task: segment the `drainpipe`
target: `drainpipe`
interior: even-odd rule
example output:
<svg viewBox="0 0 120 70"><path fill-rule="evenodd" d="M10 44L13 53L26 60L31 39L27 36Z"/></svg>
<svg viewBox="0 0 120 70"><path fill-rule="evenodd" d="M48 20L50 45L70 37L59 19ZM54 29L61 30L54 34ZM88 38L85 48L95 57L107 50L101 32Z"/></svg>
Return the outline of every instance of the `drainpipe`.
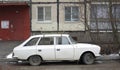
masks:
<svg viewBox="0 0 120 70"><path fill-rule="evenodd" d="M57 31L59 31L59 0L57 0Z"/></svg>
<svg viewBox="0 0 120 70"><path fill-rule="evenodd" d="M85 31L86 31L87 19L86 14L87 16L86 12L88 11L86 10L87 8L86 4L87 6L86 1L87 0L84 0L84 12L85 22L84 20L85 24Z"/></svg>
<svg viewBox="0 0 120 70"><path fill-rule="evenodd" d="M32 0L30 0L29 3L30 7L29 11L31 12L29 12L30 18L30 34L32 30L31 24L32 26Z"/></svg>

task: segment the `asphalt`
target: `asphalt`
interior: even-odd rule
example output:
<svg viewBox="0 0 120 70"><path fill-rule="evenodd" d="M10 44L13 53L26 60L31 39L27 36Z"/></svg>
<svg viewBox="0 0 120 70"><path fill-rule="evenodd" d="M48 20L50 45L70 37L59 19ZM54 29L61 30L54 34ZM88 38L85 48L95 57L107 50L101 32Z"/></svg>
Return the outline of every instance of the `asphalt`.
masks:
<svg viewBox="0 0 120 70"><path fill-rule="evenodd" d="M24 41L0 41L0 59L3 58L7 57L5 56L8 55L11 51L12 53L13 48L22 43Z"/></svg>

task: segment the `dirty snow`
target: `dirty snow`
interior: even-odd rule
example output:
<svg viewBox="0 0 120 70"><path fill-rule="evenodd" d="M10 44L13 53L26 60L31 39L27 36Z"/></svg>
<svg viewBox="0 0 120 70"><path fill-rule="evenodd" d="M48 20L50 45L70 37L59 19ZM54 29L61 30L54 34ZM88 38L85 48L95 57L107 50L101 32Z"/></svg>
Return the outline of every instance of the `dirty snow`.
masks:
<svg viewBox="0 0 120 70"><path fill-rule="evenodd" d="M7 55L6 58L8 59L12 59L12 53L11 53Z"/></svg>

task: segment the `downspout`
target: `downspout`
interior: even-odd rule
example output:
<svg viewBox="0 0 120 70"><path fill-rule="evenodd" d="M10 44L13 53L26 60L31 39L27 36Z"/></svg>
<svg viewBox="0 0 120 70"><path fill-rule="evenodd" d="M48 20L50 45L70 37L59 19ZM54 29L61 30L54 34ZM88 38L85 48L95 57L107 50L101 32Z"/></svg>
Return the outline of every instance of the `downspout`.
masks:
<svg viewBox="0 0 120 70"><path fill-rule="evenodd" d="M30 10L29 14L30 18L30 32L32 36L31 30L32 32L32 0L30 0L29 3L30 7L29 12Z"/></svg>
<svg viewBox="0 0 120 70"><path fill-rule="evenodd" d="M59 31L59 0L57 0L57 31Z"/></svg>

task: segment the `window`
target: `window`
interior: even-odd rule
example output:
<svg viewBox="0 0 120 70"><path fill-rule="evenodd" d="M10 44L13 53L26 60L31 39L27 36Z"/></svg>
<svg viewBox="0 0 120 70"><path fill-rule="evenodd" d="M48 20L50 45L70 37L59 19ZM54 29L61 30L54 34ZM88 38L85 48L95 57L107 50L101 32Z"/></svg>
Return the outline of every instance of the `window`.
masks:
<svg viewBox="0 0 120 70"><path fill-rule="evenodd" d="M76 41L77 41L77 37L71 37L70 35L69 38L70 38L72 44L76 44L77 42ZM76 41L75 40L76 40Z"/></svg>
<svg viewBox="0 0 120 70"><path fill-rule="evenodd" d="M39 37L35 37L37 38L33 38L24 45L25 46L31 46L36 45L37 41L38 41Z"/></svg>
<svg viewBox="0 0 120 70"><path fill-rule="evenodd" d="M76 6L72 7L65 7L65 21L79 21L79 8Z"/></svg>
<svg viewBox="0 0 120 70"><path fill-rule="evenodd" d="M99 4L101 5L97 4L93 4L92 6L91 4L91 18L90 16L91 20L90 28L93 30L97 29L102 30L107 29L111 29L111 26L109 22L107 21L109 21L108 17L109 19L109 15L108 12L109 14L109 9L108 5L101 4L103 5Z"/></svg>
<svg viewBox="0 0 120 70"><path fill-rule="evenodd" d="M112 5L112 13L114 18L120 19L120 4L116 4Z"/></svg>
<svg viewBox="0 0 120 70"><path fill-rule="evenodd" d="M41 39L38 45L53 45L54 43L54 39L51 37L45 37L41 38Z"/></svg>
<svg viewBox="0 0 120 70"><path fill-rule="evenodd" d="M56 40L56 44L61 45L63 45L70 44L69 40L65 37L57 37Z"/></svg>
<svg viewBox="0 0 120 70"><path fill-rule="evenodd" d="M101 4L103 5L99 4L101 5L94 4L92 5L91 6L91 18L95 18L93 19L98 18L109 18L109 14L108 16L109 12L108 5Z"/></svg>
<svg viewBox="0 0 120 70"><path fill-rule="evenodd" d="M90 21L90 26L91 30L98 30L99 28L100 31L105 30L112 30L112 28L111 21L112 21L115 26L116 24L116 27L114 27L120 29L120 19L119 21L120 17L120 5L118 4L119 5L113 4L112 7L112 14L108 14L110 13L109 4L92 4L91 7L91 12L90 16L91 14ZM113 20L110 20L110 15L114 16L112 18Z"/></svg>
<svg viewBox="0 0 120 70"><path fill-rule="evenodd" d="M51 19L51 7L38 7L38 21L50 21Z"/></svg>

